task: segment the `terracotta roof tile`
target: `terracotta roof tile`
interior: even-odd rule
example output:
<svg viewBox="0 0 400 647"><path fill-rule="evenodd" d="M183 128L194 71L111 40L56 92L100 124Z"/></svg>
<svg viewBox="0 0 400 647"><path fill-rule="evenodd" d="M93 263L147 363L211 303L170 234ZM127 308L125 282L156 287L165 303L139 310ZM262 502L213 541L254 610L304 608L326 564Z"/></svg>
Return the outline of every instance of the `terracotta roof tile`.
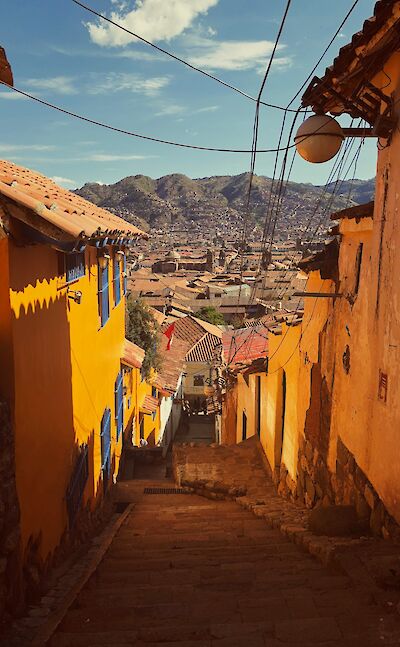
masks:
<svg viewBox="0 0 400 647"><path fill-rule="evenodd" d="M173 395L176 392L181 374L184 369L185 363L185 357L189 348L187 343L175 338L173 338L169 348L168 347L169 340L165 335L161 335L159 351L162 359L162 366L154 380L154 384L159 390L168 392Z"/></svg>
<svg viewBox="0 0 400 647"><path fill-rule="evenodd" d="M347 112L354 117L360 116L356 108L352 106L352 101L346 101L352 98L352 93L359 84L362 78L372 78L391 54L399 48L399 38L400 20L396 13L399 7L399 0L379 0L375 3L374 15L364 21L362 29L353 35L350 42L342 47L332 65L326 68L325 74L319 79L315 76L304 94L302 100L302 106L312 106L315 112L321 110L335 114ZM332 86L337 90L341 78L349 83L349 87L344 94L345 99L341 102L336 95L332 96L329 90ZM369 44L373 44L370 53L368 49Z"/></svg>
<svg viewBox="0 0 400 647"><path fill-rule="evenodd" d="M123 348L121 355L121 362L131 367L141 369L145 355L145 351L141 348L129 340L125 339L124 341Z"/></svg>
<svg viewBox="0 0 400 647"><path fill-rule="evenodd" d="M366 218L373 218L374 214L374 201L372 201L367 203L343 209L343 210L332 213L330 217L331 220L348 219L354 218L358 221L359 219Z"/></svg>
<svg viewBox="0 0 400 647"><path fill-rule="evenodd" d="M154 413L157 409L159 405L159 403L158 399L150 395L146 395L142 403L139 408L144 413L149 414Z"/></svg>
<svg viewBox="0 0 400 647"><path fill-rule="evenodd" d="M257 358L266 357L268 352L268 331L264 326L258 327L244 328L236 330L224 332L222 339L224 356L227 364L243 364L250 363Z"/></svg>
<svg viewBox="0 0 400 647"><path fill-rule="evenodd" d="M132 237L149 237L146 233L110 212L93 204L79 196L59 186L49 178L30 170L0 159L0 200L11 201L33 212L63 232L75 238L82 237L104 236L109 234Z"/></svg>

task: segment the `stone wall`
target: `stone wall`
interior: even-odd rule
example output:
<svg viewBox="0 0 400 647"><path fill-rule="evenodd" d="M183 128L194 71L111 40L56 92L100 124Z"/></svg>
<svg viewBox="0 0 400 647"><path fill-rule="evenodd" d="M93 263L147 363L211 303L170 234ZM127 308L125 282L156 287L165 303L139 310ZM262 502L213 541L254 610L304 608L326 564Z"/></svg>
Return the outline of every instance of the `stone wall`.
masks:
<svg viewBox="0 0 400 647"><path fill-rule="evenodd" d="M274 476L275 483L279 494L293 501L299 501L309 508L324 505L353 505L360 520L367 521L373 535L387 538L400 539L400 527L387 511L373 486L356 462L354 457L339 438L337 444L337 450L336 471L333 473L328 469L325 458L316 447L312 445L310 441L302 437L300 440L297 473L297 482L293 482L283 464Z"/></svg>
<svg viewBox="0 0 400 647"><path fill-rule="evenodd" d="M16 487L15 472L14 438L13 436L9 408L4 402L0 402L0 622L4 622L8 614L20 611L23 607L24 591L22 573L22 562L20 528L19 522L20 514Z"/></svg>

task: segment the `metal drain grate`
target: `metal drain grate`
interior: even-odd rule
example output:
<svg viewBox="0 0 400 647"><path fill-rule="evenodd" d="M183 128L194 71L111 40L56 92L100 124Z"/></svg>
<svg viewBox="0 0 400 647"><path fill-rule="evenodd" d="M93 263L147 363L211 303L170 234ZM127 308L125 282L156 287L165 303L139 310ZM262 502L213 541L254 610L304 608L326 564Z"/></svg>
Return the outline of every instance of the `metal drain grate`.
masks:
<svg viewBox="0 0 400 647"><path fill-rule="evenodd" d="M181 488L171 488L151 487L147 487L149 488L144 488L144 494L187 494L189 493L185 490Z"/></svg>

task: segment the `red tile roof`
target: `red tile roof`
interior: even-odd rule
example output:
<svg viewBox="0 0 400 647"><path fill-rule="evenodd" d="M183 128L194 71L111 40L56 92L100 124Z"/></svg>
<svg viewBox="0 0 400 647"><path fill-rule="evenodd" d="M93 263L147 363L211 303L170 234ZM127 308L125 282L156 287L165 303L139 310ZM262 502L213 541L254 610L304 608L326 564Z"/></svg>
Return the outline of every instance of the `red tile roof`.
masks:
<svg viewBox="0 0 400 647"><path fill-rule="evenodd" d="M155 412L157 409L159 405L159 403L158 399L150 395L146 395L143 402L140 406L140 411L141 411L146 414L150 414Z"/></svg>
<svg viewBox="0 0 400 647"><path fill-rule="evenodd" d="M141 369L145 355L145 351L141 348L135 344L126 339L125 339L121 356L121 362L131 367Z"/></svg>
<svg viewBox="0 0 400 647"><path fill-rule="evenodd" d="M49 178L28 169L16 165L8 161L0 160L0 203L13 203L29 210L57 229L73 238L105 236L111 234L121 236L135 237L139 236L148 238L147 234L121 218L97 206L77 195L59 186ZM18 211L13 211L12 216L18 218Z"/></svg>
<svg viewBox="0 0 400 647"><path fill-rule="evenodd" d="M185 367L185 357L189 348L187 343L179 339L173 337L169 349L169 340L165 335L161 335L159 352L162 359L162 365L155 378L154 384L159 390L174 394L178 387L179 379Z"/></svg>
<svg viewBox="0 0 400 647"><path fill-rule="evenodd" d="M0 81L1 81L11 86L13 85L13 76L10 64L9 64L4 48L0 47Z"/></svg>
<svg viewBox="0 0 400 647"><path fill-rule="evenodd" d="M377 0L374 9L374 15L364 21L362 29L353 35L350 42L342 47L332 65L326 68L325 74L319 79L315 76L302 97L302 106L312 106L314 111L322 110L334 114L340 114L346 112L356 118L360 116L356 101L351 102L351 91L358 87L360 80L372 78L391 54L398 50L399 42L400 19L395 13L398 8L398 0ZM344 79L350 84L351 90L342 95L343 99L330 93L329 89L333 87L337 90L340 80ZM368 49L370 43L372 47Z"/></svg>
<svg viewBox="0 0 400 647"><path fill-rule="evenodd" d="M222 337L224 358L228 365L239 364L247 364L258 358L265 358L268 353L268 330L263 326L261 327L244 328L236 330L224 332Z"/></svg>
<svg viewBox="0 0 400 647"><path fill-rule="evenodd" d="M173 326L173 332L174 338L182 341L187 344L188 350L186 357L187 361L198 362L204 362L208 361L212 358L214 348L221 343L222 334L222 330L216 326L192 316L188 316L177 320L163 331L168 334Z"/></svg>

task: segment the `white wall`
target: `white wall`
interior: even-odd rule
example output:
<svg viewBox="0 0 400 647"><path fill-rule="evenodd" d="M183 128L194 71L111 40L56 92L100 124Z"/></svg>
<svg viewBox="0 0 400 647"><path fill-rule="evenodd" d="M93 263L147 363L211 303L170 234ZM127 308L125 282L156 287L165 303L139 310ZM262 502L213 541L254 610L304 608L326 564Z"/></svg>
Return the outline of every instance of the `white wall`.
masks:
<svg viewBox="0 0 400 647"><path fill-rule="evenodd" d="M174 437L178 428L182 411L182 406L180 402L174 403L174 398L181 401L183 397L183 377L181 373L178 383L177 391L175 392L174 396L166 397L162 397L160 408L160 444L168 446L171 441Z"/></svg>

